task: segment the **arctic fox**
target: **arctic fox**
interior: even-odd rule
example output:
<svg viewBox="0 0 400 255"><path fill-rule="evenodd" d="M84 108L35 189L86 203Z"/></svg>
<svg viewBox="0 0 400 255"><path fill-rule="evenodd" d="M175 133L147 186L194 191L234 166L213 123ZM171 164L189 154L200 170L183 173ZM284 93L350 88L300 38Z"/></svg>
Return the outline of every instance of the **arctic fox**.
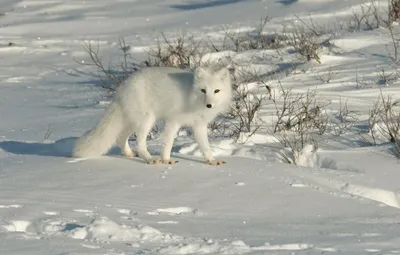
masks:
<svg viewBox="0 0 400 255"><path fill-rule="evenodd" d="M226 162L214 159L210 148L207 133L207 125L221 112L227 109L231 103L232 91L230 74L227 68L216 70L210 68L200 67L193 72L176 68L162 67L154 67L141 70L131 76L117 89L114 99L104 116L94 128L78 140L73 151L73 156L86 158L100 156L106 153L116 143L121 149L124 155L128 157L139 156L151 165L160 163L173 164L178 162L170 158L174 138L180 127L184 125L193 128L194 137L208 164L219 165ZM157 120L164 120L165 124L163 137L164 141L160 159L153 157L147 150L146 137ZM129 135L136 133L137 156L131 149L128 142Z"/></svg>

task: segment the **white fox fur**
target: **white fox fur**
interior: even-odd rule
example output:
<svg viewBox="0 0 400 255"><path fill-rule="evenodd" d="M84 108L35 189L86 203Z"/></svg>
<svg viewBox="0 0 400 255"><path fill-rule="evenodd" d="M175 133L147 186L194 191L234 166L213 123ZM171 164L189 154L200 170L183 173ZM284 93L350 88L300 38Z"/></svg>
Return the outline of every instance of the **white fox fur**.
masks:
<svg viewBox="0 0 400 255"><path fill-rule="evenodd" d="M204 155L206 161L210 164L221 164L225 162L215 160L211 152L207 135L207 125L221 112L227 109L231 103L232 91L230 75L228 69L213 70L209 68L198 68L193 72L176 68L160 67L144 68L137 72L126 80L117 90L114 99L104 116L94 128L78 140L73 151L73 156L86 158L100 156L108 152L114 144L118 145L126 156L131 157L135 156L128 143L128 139L131 134L136 134L138 156L142 158L148 163L160 163L159 159L154 158L147 150L146 137L157 120L165 120L164 139L164 147L161 154L161 162L172 164L176 162L170 159L171 150L175 136L180 127L184 125L192 127L195 139Z"/></svg>

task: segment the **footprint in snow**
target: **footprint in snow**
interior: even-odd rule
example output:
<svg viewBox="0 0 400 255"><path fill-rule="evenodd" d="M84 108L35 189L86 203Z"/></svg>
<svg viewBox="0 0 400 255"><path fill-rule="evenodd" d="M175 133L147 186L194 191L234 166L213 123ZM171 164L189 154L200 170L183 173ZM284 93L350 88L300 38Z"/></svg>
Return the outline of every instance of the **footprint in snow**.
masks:
<svg viewBox="0 0 400 255"><path fill-rule="evenodd" d="M51 216L56 216L60 214L59 212L55 211L43 211L44 214Z"/></svg>
<svg viewBox="0 0 400 255"><path fill-rule="evenodd" d="M93 211L89 209L74 209L74 212L89 213L93 213Z"/></svg>
<svg viewBox="0 0 400 255"><path fill-rule="evenodd" d="M86 158L78 158L70 160L66 161L69 163L79 163L79 162L87 160Z"/></svg>
<svg viewBox="0 0 400 255"><path fill-rule="evenodd" d="M83 213L87 216L92 216L94 215L94 211L89 209L75 209L73 210L74 212Z"/></svg>
<svg viewBox="0 0 400 255"><path fill-rule="evenodd" d="M122 214L131 215L132 213L133 212L129 209L117 209L118 212Z"/></svg>
<svg viewBox="0 0 400 255"><path fill-rule="evenodd" d="M323 252L336 252L337 250L337 249L330 247L322 247L324 248L315 247L315 249Z"/></svg>
<svg viewBox="0 0 400 255"><path fill-rule="evenodd" d="M2 225L2 228L6 230L8 232L19 232L24 233L26 232L29 225L31 225L31 223L30 221L20 220L12 220L14 221L10 221L4 225Z"/></svg>
<svg viewBox="0 0 400 255"><path fill-rule="evenodd" d="M290 186L293 187L302 188L303 187L307 187L307 185L300 183L291 183Z"/></svg>
<svg viewBox="0 0 400 255"><path fill-rule="evenodd" d="M124 215L124 216L119 217L124 220L137 221L138 219L133 216L137 215L137 213L132 211L133 210L127 209L117 209L117 213L118 212Z"/></svg>
<svg viewBox="0 0 400 255"><path fill-rule="evenodd" d="M163 208L157 209L153 211L147 212L147 214L152 215L158 215L162 214L173 215L180 215L190 213L195 214L199 214L198 210L188 207L175 207L171 208Z"/></svg>
<svg viewBox="0 0 400 255"><path fill-rule="evenodd" d="M81 243L81 246L86 248L93 249L98 249L101 247L96 245L85 244Z"/></svg>
<svg viewBox="0 0 400 255"><path fill-rule="evenodd" d="M24 206L17 204L13 204L9 205L0 205L0 209L4 209L17 208L21 208Z"/></svg>
<svg viewBox="0 0 400 255"><path fill-rule="evenodd" d="M382 251L379 249L375 249L371 248L367 249L369 248L365 249L366 252L375 253Z"/></svg>
<svg viewBox="0 0 400 255"><path fill-rule="evenodd" d="M176 221L160 221L156 223L160 224L177 224L180 222Z"/></svg>

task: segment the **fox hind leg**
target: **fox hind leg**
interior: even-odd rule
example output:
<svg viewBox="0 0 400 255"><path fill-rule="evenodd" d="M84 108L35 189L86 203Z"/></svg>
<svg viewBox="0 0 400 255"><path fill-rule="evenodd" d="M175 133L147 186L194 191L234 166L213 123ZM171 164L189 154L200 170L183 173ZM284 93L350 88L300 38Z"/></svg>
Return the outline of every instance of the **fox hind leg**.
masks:
<svg viewBox="0 0 400 255"><path fill-rule="evenodd" d="M138 129L136 135L137 148L139 156L140 157L145 160L148 164L157 164L161 163L161 160L153 157L148 151L147 146L147 137L156 121L155 115L147 113L141 121Z"/></svg>
<svg viewBox="0 0 400 255"><path fill-rule="evenodd" d="M171 151L176 133L177 133L180 127L181 126L177 123L173 122L166 122L164 132L164 147L161 154L162 162L165 164L174 164L179 162L170 158Z"/></svg>
<svg viewBox="0 0 400 255"><path fill-rule="evenodd" d="M132 158L138 156L137 153L133 152L130 147L129 142L129 138L132 133L131 130L127 129L125 129L119 136L117 140L117 144L120 148L124 156Z"/></svg>

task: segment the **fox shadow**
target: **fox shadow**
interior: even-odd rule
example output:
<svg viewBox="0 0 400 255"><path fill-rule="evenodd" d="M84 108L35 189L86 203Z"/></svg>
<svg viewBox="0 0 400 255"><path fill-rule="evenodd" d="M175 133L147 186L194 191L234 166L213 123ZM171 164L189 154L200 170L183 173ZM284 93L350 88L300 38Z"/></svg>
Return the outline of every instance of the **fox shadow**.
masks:
<svg viewBox="0 0 400 255"><path fill-rule="evenodd" d="M0 141L0 150L10 153L18 155L26 155L45 156L56 157L71 158L73 149L76 142L79 137L69 137L50 142L39 142L17 141L5 140L7 141ZM136 161L140 161L140 158L127 158L122 156L121 150L118 146L114 146L105 154L108 156L112 156L120 158L132 159ZM201 160L191 159L190 157L186 157L182 155L174 155L173 157L180 159L196 161L201 162ZM172 153L179 153L181 146L175 145L172 149ZM151 153L155 156L159 156L159 152L151 150Z"/></svg>
<svg viewBox="0 0 400 255"><path fill-rule="evenodd" d="M65 157L71 157L72 153L73 147L78 137L69 137L65 138L52 142L38 142L16 141L0 141L0 149L10 153L22 155L35 155L42 156Z"/></svg>
<svg viewBox="0 0 400 255"><path fill-rule="evenodd" d="M76 142L79 137L69 137L61 139L51 142L38 142L16 141L0 141L0 149L13 154L22 155L50 156L55 157L71 157L74 146ZM121 155L121 150L114 146L110 150L106 155Z"/></svg>

